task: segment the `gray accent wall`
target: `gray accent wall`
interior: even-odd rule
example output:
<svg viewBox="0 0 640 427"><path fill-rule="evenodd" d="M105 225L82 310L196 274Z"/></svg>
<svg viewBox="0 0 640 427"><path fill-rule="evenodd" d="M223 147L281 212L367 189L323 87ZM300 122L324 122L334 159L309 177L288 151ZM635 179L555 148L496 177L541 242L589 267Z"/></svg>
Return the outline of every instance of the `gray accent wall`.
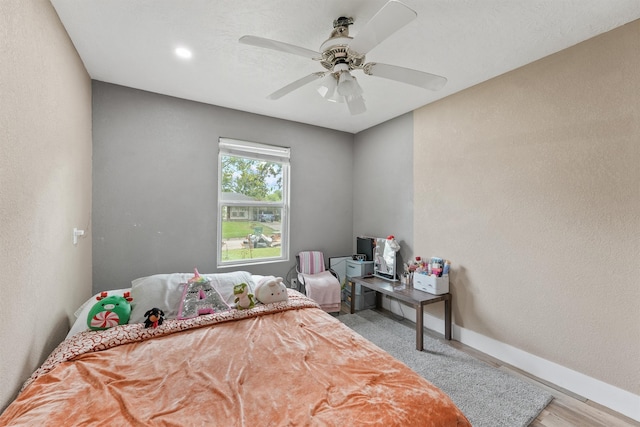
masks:
<svg viewBox="0 0 640 427"><path fill-rule="evenodd" d="M93 290L97 291L129 287L132 279L158 273L189 272L196 266L203 273L216 271L217 248L216 239L218 137L225 137L291 147L291 246L289 262L255 265L245 269L255 274L285 276L295 264L295 253L308 249L322 250L326 257L351 254L353 242L353 170L353 135L326 129L180 99L101 82L93 81Z"/></svg>
<svg viewBox="0 0 640 427"><path fill-rule="evenodd" d="M408 113L354 135L354 191L353 216L354 236L363 235L379 237L395 236L401 246L399 261L406 260L414 256L413 251L413 113Z"/></svg>

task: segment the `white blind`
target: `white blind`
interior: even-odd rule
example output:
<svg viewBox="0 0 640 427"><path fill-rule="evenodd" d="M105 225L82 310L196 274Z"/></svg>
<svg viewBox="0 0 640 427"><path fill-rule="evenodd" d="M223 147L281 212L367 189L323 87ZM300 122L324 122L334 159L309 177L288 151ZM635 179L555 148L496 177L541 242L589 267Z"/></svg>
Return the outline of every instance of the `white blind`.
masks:
<svg viewBox="0 0 640 427"><path fill-rule="evenodd" d="M270 145L253 142L244 141L221 137L219 140L219 150L222 153L245 157L249 157L271 161L282 163L289 163L290 155L290 148Z"/></svg>

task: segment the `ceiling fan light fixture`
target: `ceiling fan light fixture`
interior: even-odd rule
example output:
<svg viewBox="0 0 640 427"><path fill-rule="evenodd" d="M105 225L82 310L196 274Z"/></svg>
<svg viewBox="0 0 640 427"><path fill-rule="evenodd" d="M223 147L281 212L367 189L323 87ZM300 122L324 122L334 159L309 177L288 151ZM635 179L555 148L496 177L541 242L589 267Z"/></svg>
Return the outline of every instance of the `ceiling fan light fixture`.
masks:
<svg viewBox="0 0 640 427"><path fill-rule="evenodd" d="M359 84L357 82L356 78L351 75L348 71L341 71L339 76L338 81L337 91L339 95L350 97L358 96L362 95L363 91Z"/></svg>
<svg viewBox="0 0 640 427"><path fill-rule="evenodd" d="M331 100L335 95L337 86L337 82L336 78L333 73L328 73L322 80L317 90L324 99Z"/></svg>
<svg viewBox="0 0 640 427"><path fill-rule="evenodd" d="M333 95L330 97L325 98L327 101L335 103L343 103L345 97L342 96L337 93L337 91L334 91Z"/></svg>
<svg viewBox="0 0 640 427"><path fill-rule="evenodd" d="M363 97L359 95L354 96L349 96L345 97L346 103L351 115L355 115L360 114L366 112L366 108Z"/></svg>

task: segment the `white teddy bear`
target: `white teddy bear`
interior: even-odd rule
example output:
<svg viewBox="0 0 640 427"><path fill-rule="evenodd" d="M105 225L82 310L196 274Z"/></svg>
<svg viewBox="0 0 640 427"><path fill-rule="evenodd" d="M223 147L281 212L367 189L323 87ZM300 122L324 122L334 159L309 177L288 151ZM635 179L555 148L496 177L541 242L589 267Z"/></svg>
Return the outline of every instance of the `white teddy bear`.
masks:
<svg viewBox="0 0 640 427"><path fill-rule="evenodd" d="M254 294L258 301L265 303L269 303L288 300L288 293L282 277L266 276L260 279L255 289Z"/></svg>

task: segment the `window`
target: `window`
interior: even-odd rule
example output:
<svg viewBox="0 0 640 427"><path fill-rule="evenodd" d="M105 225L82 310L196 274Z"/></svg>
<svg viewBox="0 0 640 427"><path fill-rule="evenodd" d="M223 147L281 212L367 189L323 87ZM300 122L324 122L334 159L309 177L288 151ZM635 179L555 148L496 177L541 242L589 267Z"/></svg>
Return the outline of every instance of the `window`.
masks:
<svg viewBox="0 0 640 427"><path fill-rule="evenodd" d="M225 138L220 138L218 162L219 177L218 184L218 267L244 265L289 260L289 166L290 149L286 148Z"/></svg>

